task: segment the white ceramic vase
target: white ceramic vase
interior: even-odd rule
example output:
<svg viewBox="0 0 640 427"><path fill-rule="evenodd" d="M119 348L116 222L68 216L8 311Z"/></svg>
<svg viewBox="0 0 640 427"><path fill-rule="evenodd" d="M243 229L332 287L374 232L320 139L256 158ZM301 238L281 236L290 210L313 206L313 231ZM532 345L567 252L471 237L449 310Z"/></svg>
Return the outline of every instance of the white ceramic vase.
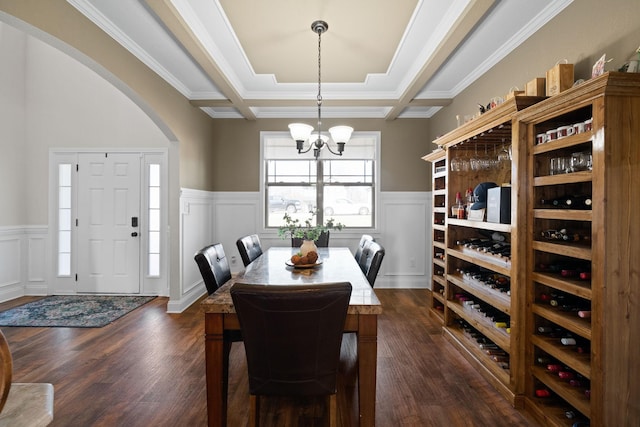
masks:
<svg viewBox="0 0 640 427"><path fill-rule="evenodd" d="M312 240L303 240L303 242L301 246L300 247L300 252L302 256L306 256L308 252L313 251L317 252L317 247L314 241Z"/></svg>

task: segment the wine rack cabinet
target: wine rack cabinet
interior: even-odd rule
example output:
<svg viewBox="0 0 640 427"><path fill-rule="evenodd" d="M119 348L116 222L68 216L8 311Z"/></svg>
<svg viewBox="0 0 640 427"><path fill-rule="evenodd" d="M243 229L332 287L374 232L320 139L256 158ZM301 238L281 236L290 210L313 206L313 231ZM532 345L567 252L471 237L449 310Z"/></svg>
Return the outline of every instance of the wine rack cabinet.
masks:
<svg viewBox="0 0 640 427"><path fill-rule="evenodd" d="M435 140L439 148L422 159L432 162L434 207L432 216L434 235L433 250L440 258L434 258L432 287L433 303L429 309L442 317L444 335L478 370L499 392L515 406L522 406L522 396L524 392L524 344L521 339L523 332L524 293L520 296L524 276L518 267L522 262L519 225L519 218L524 216L524 207L518 208L519 192L518 183L520 155L512 137L519 134L513 120L514 114L543 98L517 96ZM452 217L452 209L458 192L463 197L482 182L494 182L500 185L511 185L511 203L513 210L510 224L496 223ZM492 253L483 248L463 243L477 239L485 241L495 234L499 234L506 245L511 245L511 253L503 254Z"/></svg>
<svg viewBox="0 0 640 427"><path fill-rule="evenodd" d="M521 266L526 272L523 296L526 300L525 326L519 329L525 343L524 378L525 407L543 424L557 426L571 425L577 421L589 422L593 426L623 426L640 425L640 302L640 204L638 194L640 179L640 75L612 72L593 79L515 114L518 144L522 152L521 204L525 204L526 239L522 242L527 252ZM575 133L539 144L537 136L564 126L574 127Z"/></svg>

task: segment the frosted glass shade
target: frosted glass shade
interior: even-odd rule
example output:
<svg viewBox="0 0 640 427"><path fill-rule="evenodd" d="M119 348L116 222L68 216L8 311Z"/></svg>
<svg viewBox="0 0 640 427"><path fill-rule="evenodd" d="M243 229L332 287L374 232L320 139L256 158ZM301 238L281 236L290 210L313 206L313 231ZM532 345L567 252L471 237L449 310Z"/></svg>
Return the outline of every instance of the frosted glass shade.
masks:
<svg viewBox="0 0 640 427"><path fill-rule="evenodd" d="M313 130L313 126L307 124L301 123L292 123L288 125L292 138L296 141L304 141L308 140Z"/></svg>
<svg viewBox="0 0 640 427"><path fill-rule="evenodd" d="M339 143L344 143L348 142L350 138L354 128L347 126L333 126L335 127L329 128L329 132L334 142Z"/></svg>

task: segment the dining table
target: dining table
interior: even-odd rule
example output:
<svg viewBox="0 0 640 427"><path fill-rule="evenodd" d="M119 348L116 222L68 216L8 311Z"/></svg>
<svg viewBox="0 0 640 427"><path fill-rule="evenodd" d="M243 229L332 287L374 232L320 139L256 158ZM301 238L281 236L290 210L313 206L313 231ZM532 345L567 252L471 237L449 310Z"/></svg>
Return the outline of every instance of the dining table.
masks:
<svg viewBox="0 0 640 427"><path fill-rule="evenodd" d="M271 247L239 273L202 301L201 306L205 320L205 348L208 426L226 426L227 404L227 378L228 366L225 366L225 347L228 351L231 342L226 341L230 334L224 332L239 330L240 326L235 311L230 293L233 284L239 282L251 284L280 286L345 282L351 283L352 292L344 327L344 332L356 333L357 339L357 368L359 425L367 427L375 425L377 352L377 316L382 313L382 306L373 289L369 284L349 248L341 247L318 248L318 260L313 265L302 268L290 265L292 256L298 252L299 248L283 247Z"/></svg>

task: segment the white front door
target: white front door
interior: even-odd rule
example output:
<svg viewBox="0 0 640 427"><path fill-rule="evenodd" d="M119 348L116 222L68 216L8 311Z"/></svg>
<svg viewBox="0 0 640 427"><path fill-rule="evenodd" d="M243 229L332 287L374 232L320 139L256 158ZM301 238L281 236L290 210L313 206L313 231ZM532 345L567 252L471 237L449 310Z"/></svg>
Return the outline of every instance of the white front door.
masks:
<svg viewBox="0 0 640 427"><path fill-rule="evenodd" d="M140 293L140 223L141 201L141 155L136 153L80 153L79 158L78 182L77 267L77 291L83 293Z"/></svg>

